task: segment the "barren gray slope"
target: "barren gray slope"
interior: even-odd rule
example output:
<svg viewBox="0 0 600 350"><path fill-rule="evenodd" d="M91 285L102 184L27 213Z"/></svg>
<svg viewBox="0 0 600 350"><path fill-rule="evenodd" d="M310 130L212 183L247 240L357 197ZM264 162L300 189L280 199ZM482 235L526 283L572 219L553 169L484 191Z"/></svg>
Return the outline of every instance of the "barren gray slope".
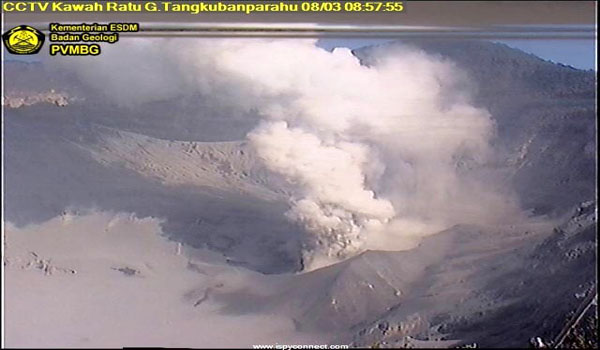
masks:
<svg viewBox="0 0 600 350"><path fill-rule="evenodd" d="M594 277L595 246L595 205L581 207L580 213L570 214L554 234L551 227L456 227L426 240L419 249L409 252L368 252L340 264L298 276L284 276L276 289L261 296L246 294L213 296L225 303L224 312L279 312L292 316L300 329L329 329L366 346L379 341L402 342L406 335L427 339L444 337L491 346L520 346L532 335L552 336L569 309L578 302L575 293L582 292ZM162 230L172 239L195 246L206 246L229 256L231 261L265 273L298 271L302 232L284 219L285 202L260 199L250 193L231 193L224 182L214 186L164 182L164 174L171 178L179 171L144 174L139 167L123 166L129 159L146 159L157 165L157 153L144 154L144 145L161 143L153 140L130 144L131 148L109 148L120 160L94 157L88 146L108 144L116 132L94 129L96 124L173 140L177 147L186 144L177 140L224 141L240 139L252 123L245 120L212 118L210 112L189 114L184 100L159 102L135 111L87 96L87 100L62 108L37 105L7 111L5 122L6 217L19 225L46 220L71 207L133 212L139 215L167 218ZM497 146L506 151L498 166L508 169L506 180L516 186L525 209L560 217L595 196L595 134L593 94L593 74L555 65L498 45L481 43L430 44L424 48L448 57L476 78L477 102L490 109L498 124ZM244 163L234 153L209 144L207 154L225 154L232 165ZM201 178L220 181L219 173L210 171ZM239 304L242 297L253 302ZM172 111L172 119L165 118Z"/></svg>
<svg viewBox="0 0 600 350"><path fill-rule="evenodd" d="M213 186L206 175L201 183L188 182L180 183L166 183L155 176L148 176L121 165L109 165L97 161L89 150L115 133L108 130L99 128L83 119L79 108L70 105L65 107L35 105L28 107L7 110L5 118L5 214L8 221L21 226L31 223L40 223L71 209L82 211L93 209L116 212L132 212L141 217L153 217L165 219L162 229L169 238L196 247L207 247L223 253L232 263L244 265L262 272L273 273L295 271L300 268L300 245L303 235L300 229L289 223L283 215L286 208L282 199L272 195L265 197L227 185L227 178ZM206 157L219 157L219 146L213 145L206 148ZM207 169L204 173L215 171L211 178L219 178L215 168L215 162L205 159ZM181 156L187 153L172 152ZM203 175L202 168L196 172ZM173 169L177 174L182 169Z"/></svg>
<svg viewBox="0 0 600 350"><path fill-rule="evenodd" d="M549 227L520 227L520 233L505 228L490 232L472 227L458 228L448 235L456 240L442 260L427 267L426 277L418 282L416 290L405 303L400 303L382 318L355 331L354 342L358 345L368 345L378 342L400 345L407 342L407 336L423 340L458 340L462 343L476 343L481 347L524 347L530 337L539 336L546 340L553 340L564 324L568 313L576 308L595 283L596 239L596 222L595 203L588 203L577 209L577 213L549 233ZM491 244L487 249L480 239ZM430 242L442 237L438 236L426 240Z"/></svg>

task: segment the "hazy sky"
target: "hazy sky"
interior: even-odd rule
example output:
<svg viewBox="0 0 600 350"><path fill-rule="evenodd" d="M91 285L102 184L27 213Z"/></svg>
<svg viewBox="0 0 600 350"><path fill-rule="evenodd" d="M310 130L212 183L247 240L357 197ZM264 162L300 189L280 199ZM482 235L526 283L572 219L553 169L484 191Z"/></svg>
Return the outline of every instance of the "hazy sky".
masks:
<svg viewBox="0 0 600 350"><path fill-rule="evenodd" d="M547 60L572 66L579 69L595 69L595 41L582 39L580 40L529 40L497 40L497 42L501 42L510 46L535 55ZM384 43L393 40L387 39L357 39L349 38L341 39L319 39L319 46L327 49L331 49L335 47L342 47L357 48L363 46ZM5 59L9 60L16 59L27 61L33 61L37 60L38 56L16 56L9 54L4 48Z"/></svg>
<svg viewBox="0 0 600 350"><path fill-rule="evenodd" d="M573 66L580 69L595 69L595 42L592 40L527 40L498 40L501 42L513 47L536 55L544 59Z"/></svg>
<svg viewBox="0 0 600 350"><path fill-rule="evenodd" d="M526 52L531 53L543 59L572 66L581 69L595 69L595 40L536 40L526 39L524 40L497 40L497 41ZM357 48L363 46L384 43L392 40L389 39L350 39L320 39L319 46L329 49L340 46L353 48Z"/></svg>

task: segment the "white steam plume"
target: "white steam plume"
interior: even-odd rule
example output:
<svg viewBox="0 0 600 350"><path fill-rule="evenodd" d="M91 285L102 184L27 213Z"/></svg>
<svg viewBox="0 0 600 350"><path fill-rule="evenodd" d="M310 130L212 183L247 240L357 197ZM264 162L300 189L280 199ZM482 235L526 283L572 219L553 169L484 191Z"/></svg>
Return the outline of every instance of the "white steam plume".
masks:
<svg viewBox="0 0 600 350"><path fill-rule="evenodd" d="M466 79L453 64L410 47L383 48L373 53L371 65L365 66L346 48L329 52L316 46L315 40L210 39L193 41L163 40L160 45L151 45L146 40L132 41L127 49L105 50L92 70L82 66L81 73L123 103L138 103L164 96L193 92L211 96L216 104L234 105L243 110L257 109L264 121L247 136L266 167L286 177L294 192L288 217L304 225L314 238L307 248L307 263L313 267L323 263L312 259L342 258L368 248L400 249L412 244L409 238L429 234L458 223L489 223L517 213L513 198L492 187L493 183L477 174L491 154L489 143L494 131L494 124L488 112L469 103ZM134 81L144 88L123 90L121 80ZM115 70L115 59L123 69Z"/></svg>

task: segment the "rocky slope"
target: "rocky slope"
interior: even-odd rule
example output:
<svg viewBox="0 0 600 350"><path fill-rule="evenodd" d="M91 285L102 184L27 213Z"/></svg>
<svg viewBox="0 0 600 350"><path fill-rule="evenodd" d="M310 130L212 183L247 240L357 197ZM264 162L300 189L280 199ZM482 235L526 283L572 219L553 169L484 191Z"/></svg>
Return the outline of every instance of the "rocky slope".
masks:
<svg viewBox="0 0 600 350"><path fill-rule="evenodd" d="M45 103L23 103L17 108L6 109L4 121L5 177L5 219L21 229L84 207L109 212L135 213L138 218L160 218L161 234L181 245L218 252L235 272L254 280L238 290L208 292L205 285L188 292L187 305L192 310L200 300L216 301L225 315L278 314L292 319L297 330L323 332L338 337L330 342L363 346L451 346L476 343L480 346L524 346L532 335L551 339L564 324L565 315L574 309L595 283L596 239L596 175L595 74L555 64L498 44L482 42L445 42L429 41L409 43L453 62L469 76L475 103L488 109L498 124L494 146L499 152L495 166L502 170L503 180L517 191L523 208L537 217L529 222L493 227L459 225L424 240L418 248L403 252L369 251L346 261L307 273L291 274L302 270L301 251L305 233L286 219L286 191L280 180L265 170L241 140L257 121L256 114L230 114L227 109L216 111L204 98L184 98L150 103L136 109L112 104L71 76L63 76L38 63L7 63L7 77L18 73L19 79L8 79L7 91L29 91L23 102L53 89L70 95L69 105L61 107ZM51 266L45 257L30 257L33 266ZM368 65L371 47L354 52ZM46 76L38 87L30 82Z"/></svg>

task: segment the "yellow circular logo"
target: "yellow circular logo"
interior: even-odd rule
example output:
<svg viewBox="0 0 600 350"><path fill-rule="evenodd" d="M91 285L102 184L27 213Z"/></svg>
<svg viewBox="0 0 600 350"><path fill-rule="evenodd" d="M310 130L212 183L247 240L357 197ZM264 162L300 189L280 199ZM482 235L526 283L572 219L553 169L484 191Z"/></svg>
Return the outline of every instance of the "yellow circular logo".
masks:
<svg viewBox="0 0 600 350"><path fill-rule="evenodd" d="M45 37L43 33L32 27L24 25L21 25L10 30L3 34L3 41L8 51L13 54L24 55L34 54L39 52L44 42Z"/></svg>

